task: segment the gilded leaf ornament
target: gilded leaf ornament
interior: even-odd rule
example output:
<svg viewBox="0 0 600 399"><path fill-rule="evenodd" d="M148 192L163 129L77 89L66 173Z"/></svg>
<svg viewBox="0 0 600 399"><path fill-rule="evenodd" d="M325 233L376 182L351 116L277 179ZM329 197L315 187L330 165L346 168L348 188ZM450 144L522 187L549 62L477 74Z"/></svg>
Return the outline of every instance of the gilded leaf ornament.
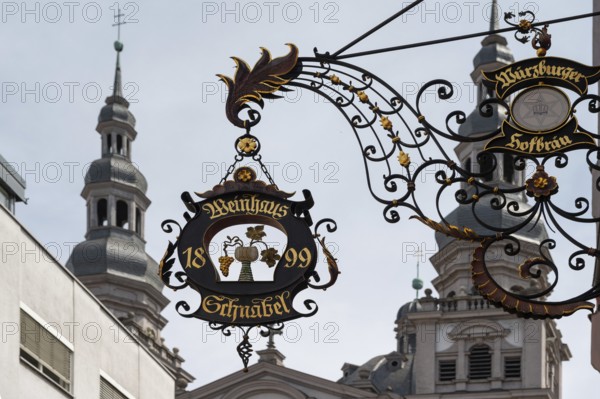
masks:
<svg viewBox="0 0 600 399"><path fill-rule="evenodd" d="M483 239L475 231L468 227L464 227L460 228L456 226L452 225L448 225L436 222L431 219L417 216L412 216L411 219L415 219L420 221L432 229L436 231L461 240L475 241L479 241Z"/></svg>
<svg viewBox="0 0 600 399"><path fill-rule="evenodd" d="M295 68L298 58L298 48L293 44L286 44L291 49L287 55L273 59L267 49L261 47L261 56L252 69L245 61L236 57L232 57L236 64L236 71L233 79L221 74L216 75L226 84L229 91L226 103L226 116L231 123L240 128L248 128L250 121L239 118L239 112L247 108L249 102L257 103L262 109L264 105L263 99L281 98L281 96L273 94L278 91L289 91L281 86L289 82L290 78L283 77Z"/></svg>

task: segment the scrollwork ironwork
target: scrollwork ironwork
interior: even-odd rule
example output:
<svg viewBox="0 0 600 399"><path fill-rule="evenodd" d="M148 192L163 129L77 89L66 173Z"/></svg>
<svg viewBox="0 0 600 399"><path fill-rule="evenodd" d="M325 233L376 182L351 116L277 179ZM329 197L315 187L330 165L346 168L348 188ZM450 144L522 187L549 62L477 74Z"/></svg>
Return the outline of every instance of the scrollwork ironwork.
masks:
<svg viewBox="0 0 600 399"><path fill-rule="evenodd" d="M337 259L329 251L325 242L325 237L322 237L318 232L320 226L326 223L326 228L329 233L337 231L337 223L332 219L322 219L315 225L314 236L321 247L321 249L328 265L328 270L330 277L329 282L319 285L308 283L308 286L314 289L320 289L325 290L335 284L340 273L337 263ZM312 277L318 283L320 282L320 278L317 272L315 271ZM310 309L310 308L305 301L305 306Z"/></svg>
<svg viewBox="0 0 600 399"><path fill-rule="evenodd" d="M535 15L532 11L526 10L518 13L518 16L522 18L516 23L510 21L517 16L511 12L506 12L504 19L506 23L516 28L514 35L515 39L523 43L527 43L531 39L532 48L536 49L539 56L545 56L551 45L551 36L548 32L548 25L546 24L540 29L534 26L535 19ZM531 38L531 34L533 34L533 38Z"/></svg>
<svg viewBox="0 0 600 399"><path fill-rule="evenodd" d="M590 138L599 139L600 135L581 128L574 134L586 134L586 142L576 149L564 147L555 136L547 142L533 142L521 146L541 146L546 152L500 150L496 147L480 151L476 157L478 166L459 164L448 152L449 144L488 143L504 134L503 125L484 133L470 136L460 132L467 120L467 114L460 110L450 112L440 124L425 117L434 113L425 110L424 96L433 90L439 101L450 101L455 93L451 82L436 78L419 89L414 106L402 94L376 75L358 66L317 53L314 57L299 57L294 68L281 78L287 81L281 88L313 91L328 100L347 121L358 143L365 169L367 186L373 198L383 205L383 218L390 223L399 223L403 211L436 231L456 239L480 243L473 256L474 281L484 296L494 303L527 317L560 317L581 309L591 309L585 301L596 297L600 292L600 281L584 293L562 302L547 302L543 300L558 282L558 268L548 255L555 246L544 240L537 249L538 255L521 254L521 239L526 232L548 229L557 232L576 248L567 262L571 270L582 270L586 264L583 255L598 259L600 251L586 246L564 228L564 221L583 223L599 223L600 218L586 215L590 213L589 200L581 196L574 201L574 210L566 209L554 199L561 181L548 173L549 167L559 170L567 168L570 160L564 151L586 151L586 162L592 170L600 171L594 157L600 154L600 149L590 142ZM489 248L500 242L506 242L504 250L507 255L520 256L521 278L542 281L550 272L555 278L551 284L539 283L536 293L518 294L501 287L488 272L485 256ZM550 46L550 37L546 28L538 29L532 25L535 15L526 11L521 22L515 25L517 39L525 43L534 32L532 43L541 57ZM513 121L511 107L502 95L482 99L476 110L481 118L493 118L498 121ZM434 184L438 186L435 198L435 218L423 206L424 202L417 199L419 182L432 168L436 168ZM473 225L457 226L447 221L440 205L446 203L449 194L459 206L470 207ZM527 164L538 168L530 179L499 185L500 165L509 166L516 172L524 174ZM600 97L587 93L586 87L577 87L579 96L571 106L568 117L573 122L575 107L586 102L589 113L598 113ZM501 223L489 217L490 210L500 214ZM497 288L506 298L483 287L488 286ZM383 176L381 185L375 185L374 176ZM441 154L437 159L431 158L430 153ZM594 187L600 191L600 177ZM336 269L332 267L330 274L333 279Z"/></svg>
<svg viewBox="0 0 600 399"><path fill-rule="evenodd" d="M173 242L169 241L167 248L159 264L158 274L165 285L174 290L182 289L188 286L187 276L183 271L173 272L171 270L174 264L175 260L174 254L178 245L178 237L182 230L181 227L177 221L169 219L164 221L161 225L162 230L166 233L172 233L173 231L172 225L176 226L179 230L177 234L177 239ZM171 283L171 277L173 277L181 284L175 285Z"/></svg>

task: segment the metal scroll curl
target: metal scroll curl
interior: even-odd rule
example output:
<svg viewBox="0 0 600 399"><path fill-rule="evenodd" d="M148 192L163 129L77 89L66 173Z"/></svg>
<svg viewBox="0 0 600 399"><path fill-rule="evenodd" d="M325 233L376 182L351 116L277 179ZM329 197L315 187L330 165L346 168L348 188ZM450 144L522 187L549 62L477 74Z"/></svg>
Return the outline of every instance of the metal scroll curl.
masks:
<svg viewBox="0 0 600 399"><path fill-rule="evenodd" d="M509 291L502 287L493 277L486 262L486 253L491 246L506 240L513 241L504 247L504 252L508 255L516 255L520 250L520 246L514 237L502 238L498 237L484 239L479 247L475 249L471 262L473 279L475 286L483 296L498 307L502 307L507 311L528 318L557 318L568 316L580 309L593 310L594 305L585 300L598 295L597 288L593 288L582 294L566 301L554 302L539 300L549 294L554 288L558 280L558 268L547 255L541 254L544 247L553 248L557 244L552 240L546 240L539 245L541 256L529 258L518 266L519 275L524 279L540 279L544 267L549 268L554 275L554 281L548 285L542 282L543 288L528 293L518 294Z"/></svg>
<svg viewBox="0 0 600 399"><path fill-rule="evenodd" d="M473 256L474 284L484 296L497 305L526 317L555 318L570 314L579 309L592 309L591 305L585 302L600 295L600 281L595 281L590 289L579 295L561 302L544 301L558 282L558 270L549 253L557 245L546 240L546 228L562 236L574 248L567 268L576 272L596 261L600 255L595 243L585 244L563 226L571 222L589 224L599 223L600 219L591 215L589 198L580 197L568 206L556 200L561 178L549 174L566 170L570 154L585 154L588 166L595 171L600 171L594 159L600 152L596 142L600 136L581 125L574 115L576 106L586 104L590 113L599 112L599 97L587 94L587 86L600 80L600 67L588 67L575 62L554 57L525 60L485 74L484 81L491 94L478 105L479 117L499 121L498 126L488 132L474 136L462 133L468 116L461 109L449 113L441 124L427 118L425 96L433 92L439 101L452 100L455 93L451 82L441 79L433 80L422 86L413 105L384 80L364 68L321 54L314 57L300 57L288 73L280 77L285 83L279 89L289 90L293 88L312 91L327 99L347 121L358 143L365 168L367 186L373 198L383 206L383 218L390 223L398 223L405 212L436 231L456 239L480 243ZM485 260L486 252L504 241L508 243L504 250L514 258L516 275L536 282L529 287L534 293L517 293L497 283ZM546 132L531 130L527 106L534 113L546 113L549 99L562 102L561 115L543 125ZM482 149L472 164L458 161L446 151L450 146L471 143ZM461 218L449 220L443 209L450 197L460 209L469 210L468 225L459 226ZM432 191L416 190L433 169L435 178L428 186L435 192L434 210L427 210ZM521 249L524 237L536 233L542 243L536 248ZM532 30L537 34L534 46L550 48L546 30ZM230 115L243 110L230 106L238 101L234 97L226 107L229 120L238 127L239 117ZM499 182L507 169L516 177L508 182ZM555 86L571 90L576 99L571 104L568 96ZM247 110L250 120L260 120L258 110ZM508 95L518 93L515 101L508 103ZM523 22L521 35L532 26ZM428 199L419 199L419 192L427 192ZM550 284L546 280L551 274L556 279ZM532 166L534 173L524 178ZM600 190L600 177L594 188ZM254 90L252 84L243 90ZM270 75L264 68L259 73Z"/></svg>

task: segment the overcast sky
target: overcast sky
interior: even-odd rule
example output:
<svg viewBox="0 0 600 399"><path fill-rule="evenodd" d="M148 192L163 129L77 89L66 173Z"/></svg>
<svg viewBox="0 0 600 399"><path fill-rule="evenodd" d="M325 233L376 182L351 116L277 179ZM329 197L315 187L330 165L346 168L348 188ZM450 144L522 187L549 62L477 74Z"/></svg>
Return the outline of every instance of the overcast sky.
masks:
<svg viewBox="0 0 600 399"><path fill-rule="evenodd" d="M181 191L204 191L217 184L234 155L233 142L241 132L229 124L224 115L225 87L214 74L234 74L233 54L252 64L259 58L261 45L277 56L287 53L286 42L296 43L302 56L312 56L313 47L332 52L401 8L402 2L326 1L223 2L182 0L175 2L76 2L70 3L2 2L0 53L2 153L27 180L28 205L17 206L17 217L65 264L72 246L83 239L85 231L85 204L80 195L87 165L100 156L100 141L95 129L98 114L114 77L116 28L112 28L114 9L120 6L124 12L122 68L125 94L137 119L138 136L133 145L133 159L149 182L148 197L153 201L146 218L147 251L158 260L170 238L160 230L161 220L181 217L184 208L179 199ZM338 221L339 231L330 236L342 273L336 286L324 292L307 292L302 297L315 299L321 309L316 317L291 322L277 346L287 357L285 366L334 380L340 377L343 362L359 364L396 349L394 323L399 306L415 298L410 281L415 277L416 249L423 250L421 274L427 288L436 274L428 259L437 249L432 232L403 213L401 222L390 226L382 217L383 208L373 200L367 189L361 157L351 130L333 107L310 93L302 92L266 105L261 124L252 131L262 140L262 154L280 188L287 191L311 190L315 200L313 219L329 217ZM351 60L388 81L414 103L417 88L433 78L446 78L457 85L457 97L449 104L437 102L432 94L426 107L433 114L442 116L455 109L473 110L472 59L480 47L480 38L458 42ZM489 25L489 1L427 1L425 6L386 27L356 47L356 51L403 44L486 30ZM186 369L196 377L195 387L241 369L233 338L222 344L220 335L207 330L204 322L180 318L173 309L177 300L194 296L165 290L172 302L163 313L170 321L164 332L167 345L180 347ZM589 360L590 325L586 313L581 312L558 323L574 359L564 364L563 389L565 399L583 398L600 379ZM591 19L551 26L553 44L550 54L592 65ZM592 1L500 1L501 12L534 9L541 20L591 12ZM581 167L559 182L567 203L578 193L589 195L590 176L582 163L572 162ZM592 274L588 271L561 275L564 288L557 289L557 297L581 292ZM506 36L517 60L534 56L532 48ZM578 115L593 128L595 120ZM258 342L254 349L262 349L266 343Z"/></svg>

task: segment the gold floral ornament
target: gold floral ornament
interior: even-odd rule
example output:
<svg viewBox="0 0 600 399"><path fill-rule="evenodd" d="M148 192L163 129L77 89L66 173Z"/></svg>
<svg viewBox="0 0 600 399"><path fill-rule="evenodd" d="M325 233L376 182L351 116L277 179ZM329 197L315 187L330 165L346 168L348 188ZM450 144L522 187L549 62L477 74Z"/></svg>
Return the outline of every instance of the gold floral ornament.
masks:
<svg viewBox="0 0 600 399"><path fill-rule="evenodd" d="M264 231L264 225L259 225L254 227L250 227L247 229L246 236L253 241L262 241L263 237L267 236L266 235Z"/></svg>
<svg viewBox="0 0 600 399"><path fill-rule="evenodd" d="M359 91L358 90L357 95L359 99L362 103L367 103L369 100L369 98L367 94L363 91Z"/></svg>
<svg viewBox="0 0 600 399"><path fill-rule="evenodd" d="M541 189L545 188L548 184L549 183L547 178L543 177L538 177L538 178L534 180L534 187L537 188Z"/></svg>
<svg viewBox="0 0 600 399"><path fill-rule="evenodd" d="M233 174L234 181L240 183L247 183L252 182L256 180L256 173L251 167L247 166L242 166L234 171Z"/></svg>
<svg viewBox="0 0 600 399"><path fill-rule="evenodd" d="M532 23L528 20L522 19L519 23L518 27L520 31L525 32L525 33L530 31L532 27Z"/></svg>
<svg viewBox="0 0 600 399"><path fill-rule="evenodd" d="M525 185L526 190L528 195L537 199L542 199L550 196L554 194L558 191L558 185L556 179L556 177L548 175L545 171L543 166L538 166L536 171L530 179L526 180Z"/></svg>
<svg viewBox="0 0 600 399"><path fill-rule="evenodd" d="M392 122L390 121L388 117L384 116L382 116L380 122L382 127L386 130L391 131L393 126Z"/></svg>
<svg viewBox="0 0 600 399"><path fill-rule="evenodd" d="M245 153L250 153L257 149L257 143L255 139L248 137L242 139L238 142L238 146L239 150Z"/></svg>
<svg viewBox="0 0 600 399"><path fill-rule="evenodd" d="M242 181L243 182L248 182L252 180L253 179L253 175L252 174L249 170L245 169L243 169L239 171L237 175L238 180Z"/></svg>
<svg viewBox="0 0 600 399"><path fill-rule="evenodd" d="M234 258L230 256L222 256L218 258L218 260L220 265L220 269L224 276L226 277L229 275L229 271L230 267L234 260Z"/></svg>
<svg viewBox="0 0 600 399"><path fill-rule="evenodd" d="M262 251L261 252L261 257L260 261L264 262L270 267L274 267L277 262L277 261L281 259L281 257L278 253L277 249L273 248L268 248Z"/></svg>
<svg viewBox="0 0 600 399"><path fill-rule="evenodd" d="M331 82L335 85L339 85L341 82L341 80L337 75L333 74L332 75L330 78Z"/></svg>
<svg viewBox="0 0 600 399"><path fill-rule="evenodd" d="M406 153L402 151L401 150L398 156L398 160L401 166L406 167L408 167L411 162L410 156Z"/></svg>

